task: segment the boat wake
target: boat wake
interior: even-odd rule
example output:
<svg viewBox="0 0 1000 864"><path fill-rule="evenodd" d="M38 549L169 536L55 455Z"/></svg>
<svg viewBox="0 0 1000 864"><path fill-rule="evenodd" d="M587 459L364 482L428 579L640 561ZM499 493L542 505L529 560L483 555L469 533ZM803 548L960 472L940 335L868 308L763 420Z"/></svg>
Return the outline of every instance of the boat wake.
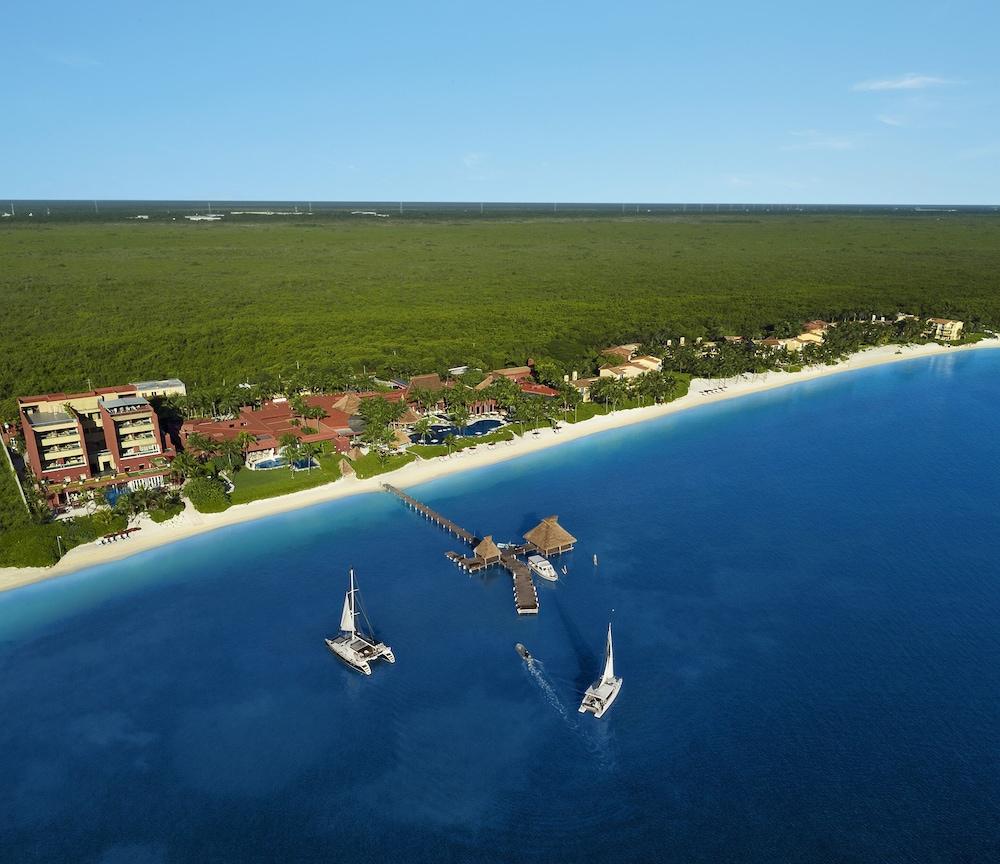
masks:
<svg viewBox="0 0 1000 864"><path fill-rule="evenodd" d="M552 705L566 723L573 726L570 716L555 690L545 675L542 662L532 658L526 660L525 664L530 674L548 702Z"/></svg>
<svg viewBox="0 0 1000 864"><path fill-rule="evenodd" d="M544 670L544 663L532 657L524 663L528 671L547 701L557 712L566 725L580 741L593 760L592 764L602 770L613 771L617 764L614 743L607 728L602 724L595 724L591 722L581 722L576 712L570 713Z"/></svg>

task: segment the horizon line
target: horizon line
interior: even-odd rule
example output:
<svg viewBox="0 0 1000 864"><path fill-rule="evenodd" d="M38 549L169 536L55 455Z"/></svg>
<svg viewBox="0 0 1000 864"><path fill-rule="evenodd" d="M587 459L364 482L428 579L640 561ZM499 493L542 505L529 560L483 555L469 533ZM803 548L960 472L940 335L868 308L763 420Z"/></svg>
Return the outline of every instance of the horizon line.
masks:
<svg viewBox="0 0 1000 864"><path fill-rule="evenodd" d="M478 206L515 206L549 208L556 206L577 207L721 207L874 207L878 208L901 207L1000 207L1000 202L909 201L901 202L863 202L841 201L812 202L769 200L666 201L642 200L549 200L432 199L418 199L350 198L341 199L295 198L233 198L209 196L175 198L107 197L77 197L53 198L0 195L0 202L27 203L56 203L90 205L95 202L109 204L119 203L234 204L253 204L270 203L296 205L336 205L373 204L397 207L401 205Z"/></svg>

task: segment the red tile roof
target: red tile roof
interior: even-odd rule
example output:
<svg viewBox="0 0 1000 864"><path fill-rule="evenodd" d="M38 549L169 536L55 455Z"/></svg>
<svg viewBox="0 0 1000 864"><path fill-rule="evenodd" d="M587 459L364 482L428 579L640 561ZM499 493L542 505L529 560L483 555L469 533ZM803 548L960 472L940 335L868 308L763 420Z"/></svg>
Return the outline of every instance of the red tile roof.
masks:
<svg viewBox="0 0 1000 864"><path fill-rule="evenodd" d="M519 385L521 392L528 394L546 397L554 397L559 395L559 391L545 385L528 382L520 382Z"/></svg>

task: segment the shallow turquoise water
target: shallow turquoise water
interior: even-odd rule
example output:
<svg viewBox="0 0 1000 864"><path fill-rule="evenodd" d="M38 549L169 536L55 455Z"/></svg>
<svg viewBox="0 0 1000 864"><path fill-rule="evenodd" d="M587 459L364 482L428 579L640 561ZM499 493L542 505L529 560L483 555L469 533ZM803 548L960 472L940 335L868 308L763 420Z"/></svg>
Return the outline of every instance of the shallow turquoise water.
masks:
<svg viewBox="0 0 1000 864"><path fill-rule="evenodd" d="M702 408L415 488L415 494L476 532L511 540L550 512L581 540L560 584L541 583L538 619L517 618L507 576L468 577L442 557L456 542L382 494L337 502L228 529L0 597L0 861L356 861L982 861L1000 857L1000 591L996 551L1000 353L985 350L851 373ZM321 643L337 624L347 567L354 565L375 622L398 660L364 680L338 664ZM604 722L576 714L577 692L598 674L605 624L613 608L622 694ZM533 677L512 649L523 641L544 665Z"/></svg>

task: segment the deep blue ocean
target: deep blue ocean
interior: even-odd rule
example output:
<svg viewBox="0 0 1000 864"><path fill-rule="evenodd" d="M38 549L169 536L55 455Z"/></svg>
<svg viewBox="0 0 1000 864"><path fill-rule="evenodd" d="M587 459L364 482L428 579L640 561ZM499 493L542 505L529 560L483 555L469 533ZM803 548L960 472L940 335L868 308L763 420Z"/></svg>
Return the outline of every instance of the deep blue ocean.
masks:
<svg viewBox="0 0 1000 864"><path fill-rule="evenodd" d="M686 412L410 490L473 531L511 540L552 512L580 541L559 584L539 583L540 616L517 618L506 573L468 577L444 558L457 542L382 493L341 501L217 532L0 597L0 862L242 862L979 862L1000 860L1000 446L1000 351L980 351L853 372ZM398 659L366 679L343 667L322 644L337 625L349 566L355 567L370 615ZM578 692L598 675L608 617L613 614L622 694L604 721L577 713ZM534 676L513 650L520 640L542 661Z"/></svg>

